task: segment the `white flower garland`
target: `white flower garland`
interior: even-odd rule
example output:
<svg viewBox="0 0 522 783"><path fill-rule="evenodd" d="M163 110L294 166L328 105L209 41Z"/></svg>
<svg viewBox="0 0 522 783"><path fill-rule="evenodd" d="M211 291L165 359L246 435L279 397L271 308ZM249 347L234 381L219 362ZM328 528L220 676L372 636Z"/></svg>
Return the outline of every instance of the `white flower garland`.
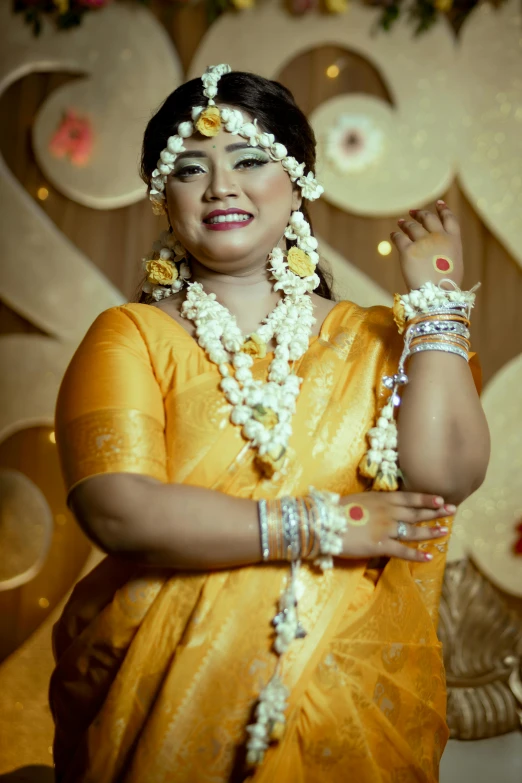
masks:
<svg viewBox="0 0 522 783"><path fill-rule="evenodd" d="M347 529L347 520L346 513L340 505L340 494L331 492L318 490L311 486L308 493L315 501L317 506L320 510L321 519L320 536L320 554L315 557L313 562L316 567L323 571L333 568L333 556L342 554L343 542L342 537Z"/></svg>
<svg viewBox="0 0 522 783"><path fill-rule="evenodd" d="M307 294L301 293L286 297L278 302L273 312L266 318L256 334L266 344L275 336L277 344L269 369L267 383L254 379L251 370L254 358L241 350L245 341L235 318L227 309L217 302L214 294L207 294L199 283L191 283L188 289L186 299L181 308L182 315L194 321L199 345L205 350L211 361L217 365L222 376L220 387L233 408L230 418L232 423L242 427L243 437L257 449L260 456L286 450L292 431L291 420L294 413L302 379L290 371L290 363L301 358L308 348L311 329L315 321L312 302ZM263 423L261 411L273 411L278 419L274 422ZM230 374L229 363L235 370L235 378Z"/></svg>
<svg viewBox="0 0 522 783"><path fill-rule="evenodd" d="M291 563L291 573L288 585L279 598L278 611L273 620L275 629L274 650L279 657L274 674L260 694L254 716L256 721L247 727L249 738L246 745L247 751L247 761L251 766L260 764L271 741L277 741L282 738L286 724L286 700L290 694L280 680L281 659L294 641L306 637L307 633L299 621L298 608L298 584L301 560L297 559ZM346 513L340 505L340 494L327 491L319 491L310 485L308 494L313 498L320 517L316 530L320 540L320 553L313 558L313 565L322 571L333 568L333 555L341 554L343 542L342 537L348 527Z"/></svg>
<svg viewBox="0 0 522 783"><path fill-rule="evenodd" d="M246 761L251 768L260 764L271 741L280 739L284 730L286 720L285 714L289 692L278 675L275 675L260 693L255 712L255 723L246 727L249 738L246 744L247 750Z"/></svg>
<svg viewBox="0 0 522 783"><path fill-rule="evenodd" d="M475 292L481 283L476 285L469 291L462 291L452 279L446 278L437 283L427 282L418 289L413 290L409 293L400 297L400 301L403 305L406 321L420 314L427 314L438 308L447 308L454 304L466 307L469 319L470 312L475 302ZM441 287L444 282L452 285L452 290L448 290Z"/></svg>

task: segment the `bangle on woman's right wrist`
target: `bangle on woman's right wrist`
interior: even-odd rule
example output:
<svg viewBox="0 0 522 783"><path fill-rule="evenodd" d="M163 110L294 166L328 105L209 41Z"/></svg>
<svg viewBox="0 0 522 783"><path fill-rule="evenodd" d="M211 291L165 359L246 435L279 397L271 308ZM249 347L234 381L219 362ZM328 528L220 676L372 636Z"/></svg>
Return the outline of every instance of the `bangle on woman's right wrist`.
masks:
<svg viewBox="0 0 522 783"><path fill-rule="evenodd" d="M317 491L311 486L309 495L299 498L287 496L282 498L258 501L258 511L262 556L264 562L286 560L292 562L311 559L322 571L333 566L332 556L342 552L342 535L346 529L346 517L339 503L339 496L334 493Z"/></svg>

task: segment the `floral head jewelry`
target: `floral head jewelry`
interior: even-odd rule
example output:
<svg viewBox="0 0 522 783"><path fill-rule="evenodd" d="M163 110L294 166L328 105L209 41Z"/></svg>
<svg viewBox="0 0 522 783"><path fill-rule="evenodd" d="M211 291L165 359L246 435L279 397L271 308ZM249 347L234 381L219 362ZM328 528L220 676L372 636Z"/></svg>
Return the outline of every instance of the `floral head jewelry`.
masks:
<svg viewBox="0 0 522 783"><path fill-rule="evenodd" d="M172 171L178 154L185 151L184 140L197 132L207 137L214 137L222 130L241 136L253 147L262 147L274 161L280 161L291 180L299 186L303 197L310 200L318 199L323 192L312 171L305 174L305 165L288 155L286 147L276 141L274 135L260 130L256 121L246 121L240 110L217 107L214 99L217 95L219 78L231 72L230 66L222 64L208 67L202 78L204 88L203 93L208 100L207 106L197 106L192 109L192 121L180 122L176 134L168 138L166 147L160 154L156 169L152 173L149 196L156 214L165 214L165 186L169 175ZM275 287L289 293L312 291L319 285L319 279L315 273L315 268L318 262L317 241L311 234L310 226L300 211L293 212L284 236L296 241L297 247L293 247L287 254L275 247L268 260L272 262L272 274L280 285ZM187 269L182 273L178 266L184 260L185 250L166 234L162 234L162 245L154 248L154 257L144 259L147 278L144 290L158 300L182 289L187 276ZM159 266L149 263L160 260Z"/></svg>

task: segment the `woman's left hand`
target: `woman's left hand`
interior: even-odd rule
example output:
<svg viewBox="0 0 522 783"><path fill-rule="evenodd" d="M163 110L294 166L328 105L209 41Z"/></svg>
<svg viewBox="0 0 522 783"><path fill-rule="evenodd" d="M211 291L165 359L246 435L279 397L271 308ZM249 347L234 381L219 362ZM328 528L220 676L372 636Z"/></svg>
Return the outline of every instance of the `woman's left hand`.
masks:
<svg viewBox="0 0 522 783"><path fill-rule="evenodd" d="M450 278L460 287L462 283L464 270L462 247L459 224L451 211L443 201L437 201L436 212L425 210L410 210L411 220L401 218L398 222L401 232L393 232L390 237L398 250L401 269L408 289L416 289L428 281L438 284L443 278Z"/></svg>

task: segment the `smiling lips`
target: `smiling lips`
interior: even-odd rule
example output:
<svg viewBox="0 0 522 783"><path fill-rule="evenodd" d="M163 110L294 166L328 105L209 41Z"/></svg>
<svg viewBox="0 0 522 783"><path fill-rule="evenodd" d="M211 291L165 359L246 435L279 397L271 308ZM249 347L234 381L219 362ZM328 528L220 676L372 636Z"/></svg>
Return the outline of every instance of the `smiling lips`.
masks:
<svg viewBox="0 0 522 783"><path fill-rule="evenodd" d="M251 214L242 210L232 208L227 210L215 210L210 213L204 218L203 222L206 228L215 231L221 231L242 228L251 223L254 218Z"/></svg>

